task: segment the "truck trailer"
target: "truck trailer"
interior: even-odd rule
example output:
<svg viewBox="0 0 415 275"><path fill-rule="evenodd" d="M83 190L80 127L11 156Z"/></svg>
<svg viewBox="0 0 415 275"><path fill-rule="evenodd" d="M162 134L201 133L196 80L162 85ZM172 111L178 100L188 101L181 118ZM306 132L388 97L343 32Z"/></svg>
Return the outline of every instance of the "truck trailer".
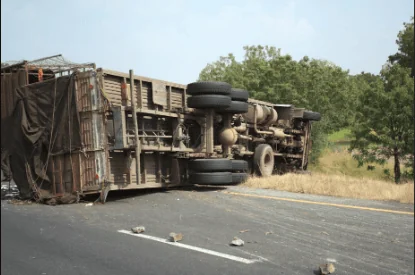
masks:
<svg viewBox="0 0 415 275"><path fill-rule="evenodd" d="M110 190L178 187L196 185L238 185L252 175L265 177L273 175L306 170L311 146L311 135L312 122L320 120L321 114L288 104L275 104L249 98L249 92L226 83L214 81L196 82L185 85L135 75L131 69L128 74L96 67L95 64L75 64L67 61L61 55L32 61L24 61L12 64L2 64L1 106L2 110L2 152L12 175L22 198L30 198L50 204L78 202L86 194L99 194L100 200L104 203Z"/></svg>

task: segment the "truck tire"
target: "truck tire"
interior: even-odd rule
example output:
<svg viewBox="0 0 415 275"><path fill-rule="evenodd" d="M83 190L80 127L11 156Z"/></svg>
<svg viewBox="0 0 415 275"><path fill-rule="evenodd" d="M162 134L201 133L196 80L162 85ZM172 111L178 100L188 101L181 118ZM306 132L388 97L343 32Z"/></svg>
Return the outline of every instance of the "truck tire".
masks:
<svg viewBox="0 0 415 275"><path fill-rule="evenodd" d="M232 173L232 183L235 184L239 184L245 182L248 178L248 174L246 173Z"/></svg>
<svg viewBox="0 0 415 275"><path fill-rule="evenodd" d="M209 95L205 94L207 95L202 95L192 96L187 99L187 103L188 107L192 108L203 109L224 109L228 108L231 104L231 99L229 96L221 95Z"/></svg>
<svg viewBox="0 0 415 275"><path fill-rule="evenodd" d="M261 144L256 147L254 154L254 167L257 174L263 177L267 177L272 175L274 169L274 165L275 161L272 147L270 145L266 144Z"/></svg>
<svg viewBox="0 0 415 275"><path fill-rule="evenodd" d="M193 159L188 162L188 168L193 171L198 172L227 172L232 170L232 161L229 159Z"/></svg>
<svg viewBox="0 0 415 275"><path fill-rule="evenodd" d="M238 101L247 102L249 97L249 92L245 90L236 88L232 88L230 94L231 99L234 101Z"/></svg>
<svg viewBox="0 0 415 275"><path fill-rule="evenodd" d="M226 95L230 95L231 91L232 88L230 84L223 82L203 81L199 81L201 82L194 82L187 85L187 94L192 95L200 95L211 94Z"/></svg>
<svg viewBox="0 0 415 275"><path fill-rule="evenodd" d="M249 167L248 166L248 162L244 160L231 160L232 165L231 170L233 172L247 172Z"/></svg>
<svg viewBox="0 0 415 275"><path fill-rule="evenodd" d="M247 113L248 111L248 104L247 102L237 101L231 101L230 105L229 107L224 109L218 110L218 113L225 113L240 114Z"/></svg>
<svg viewBox="0 0 415 275"><path fill-rule="evenodd" d="M316 121L320 121L321 119L321 114L317 112L308 111L304 111L303 115L303 119L305 120Z"/></svg>
<svg viewBox="0 0 415 275"><path fill-rule="evenodd" d="M227 185L232 184L232 173L230 172L216 172L214 173L194 173L190 174L189 179L189 180L191 184L205 185Z"/></svg>

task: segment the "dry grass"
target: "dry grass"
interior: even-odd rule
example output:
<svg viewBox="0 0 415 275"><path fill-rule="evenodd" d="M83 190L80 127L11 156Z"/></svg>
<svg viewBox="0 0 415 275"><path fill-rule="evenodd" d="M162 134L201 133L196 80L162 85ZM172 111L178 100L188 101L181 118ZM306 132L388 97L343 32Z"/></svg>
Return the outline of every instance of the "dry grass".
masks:
<svg viewBox="0 0 415 275"><path fill-rule="evenodd" d="M362 167L358 167L358 163L347 150L347 140L348 130L344 130L337 133L329 138L334 142L333 146L327 148L321 157L317 166L310 166L311 175L288 174L281 176L274 176L267 178L250 178L243 186L255 188L273 189L283 191L350 198L391 201L397 201L403 203L414 203L414 181L398 185L393 182L393 178L387 177L383 171L385 169L393 170L393 160L384 165L375 165L375 170L369 170L366 165ZM403 172L404 167L401 166Z"/></svg>
<svg viewBox="0 0 415 275"><path fill-rule="evenodd" d="M414 203L414 183L408 183L397 185L390 182L365 178L359 178L343 175L335 175L319 173L314 173L310 175L288 174L280 176L273 176L266 178L262 178L252 177L241 186L256 188L272 189L291 192L312 194L351 198L376 200L395 201L403 203Z"/></svg>
<svg viewBox="0 0 415 275"><path fill-rule="evenodd" d="M372 163L370 164L375 166L375 170L368 170L367 168L368 164L358 168L358 163L347 150L344 146L333 150L327 149L319 160L319 164L316 166L310 166L310 171L325 174L329 174L350 176L360 178L366 178L384 181L389 181L393 182L393 177L388 177L384 174L383 169L389 169L392 174L393 172L393 166L394 164L392 159L387 163L385 165L381 165ZM402 172L405 170L404 165L401 165Z"/></svg>

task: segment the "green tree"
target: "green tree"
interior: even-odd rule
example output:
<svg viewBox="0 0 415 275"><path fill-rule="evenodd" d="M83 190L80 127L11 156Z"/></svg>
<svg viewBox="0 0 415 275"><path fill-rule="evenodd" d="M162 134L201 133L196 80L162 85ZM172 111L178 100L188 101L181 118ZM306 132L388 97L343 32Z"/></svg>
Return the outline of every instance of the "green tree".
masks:
<svg viewBox="0 0 415 275"><path fill-rule="evenodd" d="M243 69L241 64L236 61L233 54L229 54L225 57L220 57L219 60L213 63L209 64L201 71L199 75L199 79L202 80L208 79L211 81L223 81L229 83L231 83L237 87L244 87L243 79Z"/></svg>
<svg viewBox="0 0 415 275"><path fill-rule="evenodd" d="M401 161L407 162L413 159L414 141L414 111L413 107L414 95L414 80L410 75L410 68L405 68L398 64L394 64L387 67L382 70L380 76L368 74L363 74L358 77L362 82L362 92L359 97L354 126L352 128L352 132L354 139L351 144L350 150L357 150L358 154L354 156L358 161L360 167L365 163L375 163L384 164L392 157L394 161L394 178L396 183L401 182Z"/></svg>
<svg viewBox="0 0 415 275"><path fill-rule="evenodd" d="M245 53L244 58L241 62L236 61L232 53L225 57L220 57L218 61L208 64L200 73L199 80L205 80L224 81L229 83L234 87L247 89L250 93L250 97L274 103L288 103L300 107L322 113L322 120L314 125L312 134L313 144L313 152L310 159L314 163L327 143L327 134L331 132L350 125L353 120L355 103L358 92L347 71L327 61L312 59L306 56L299 61L294 61L290 55L282 55L281 50L274 47L257 45L257 46L244 46Z"/></svg>
<svg viewBox="0 0 415 275"><path fill-rule="evenodd" d="M414 61L414 18L412 15L410 23L404 22L404 28L398 34L396 42L398 46L398 51L396 54L389 56L389 62L393 63L398 63L404 67L411 68L411 75L413 78L415 74Z"/></svg>

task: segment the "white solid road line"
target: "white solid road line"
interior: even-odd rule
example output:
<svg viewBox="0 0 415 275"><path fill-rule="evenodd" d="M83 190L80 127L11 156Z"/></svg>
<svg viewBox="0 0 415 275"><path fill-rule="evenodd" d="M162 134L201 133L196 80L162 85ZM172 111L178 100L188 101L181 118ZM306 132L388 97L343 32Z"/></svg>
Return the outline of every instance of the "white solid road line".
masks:
<svg viewBox="0 0 415 275"><path fill-rule="evenodd" d="M184 244L176 242L171 242L165 239L143 234L136 234L126 230L118 230L119 233L121 233L137 237L151 240L179 247L184 248L191 250L196 251L215 256L220 257L239 262L247 264L251 264L257 262L261 262L261 258L255 259L248 259L223 253L218 252L198 247Z"/></svg>

